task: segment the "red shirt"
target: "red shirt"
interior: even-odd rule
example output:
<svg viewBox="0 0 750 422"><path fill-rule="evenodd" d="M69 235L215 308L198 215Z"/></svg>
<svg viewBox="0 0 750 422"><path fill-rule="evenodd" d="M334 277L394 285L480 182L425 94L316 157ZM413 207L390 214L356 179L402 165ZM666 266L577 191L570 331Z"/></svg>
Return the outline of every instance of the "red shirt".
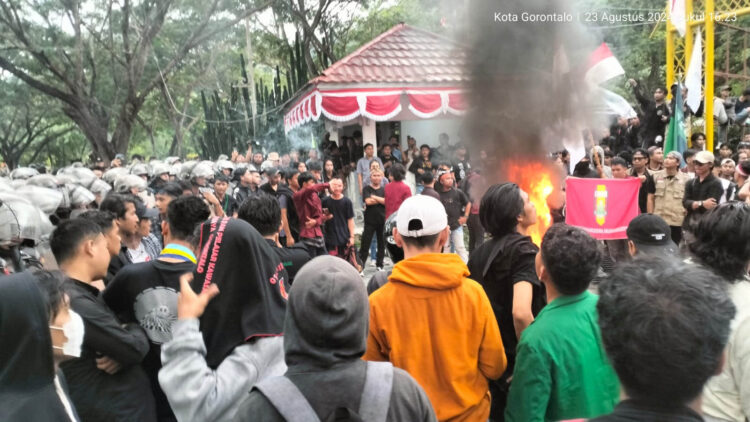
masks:
<svg viewBox="0 0 750 422"><path fill-rule="evenodd" d="M402 181L395 181L387 184L385 187L385 208L386 210L385 215L386 219L400 208L401 204L408 198L412 196L410 187Z"/></svg>
<svg viewBox="0 0 750 422"><path fill-rule="evenodd" d="M318 193L330 188L328 183L316 184L308 188L301 189L293 195L293 199L297 214L299 218L300 232L300 238L314 238L323 236L321 228L320 228L323 223L322 206ZM305 224L310 219L317 220L317 224L311 228L307 228Z"/></svg>

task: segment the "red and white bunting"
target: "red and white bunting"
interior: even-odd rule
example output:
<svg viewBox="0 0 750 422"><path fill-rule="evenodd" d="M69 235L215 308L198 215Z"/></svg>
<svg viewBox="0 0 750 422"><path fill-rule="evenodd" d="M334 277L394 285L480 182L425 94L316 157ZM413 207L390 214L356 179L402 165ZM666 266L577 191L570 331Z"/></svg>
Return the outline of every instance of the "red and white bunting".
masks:
<svg viewBox="0 0 750 422"><path fill-rule="evenodd" d="M412 89L404 88L372 88L368 89L356 89L321 91L317 88L303 97L285 114L284 121L285 133L311 120L317 121L321 114L330 120L340 122L345 122L361 116L377 121L386 121L398 115L402 110L401 100L403 95L407 97L409 104L408 109L417 117L426 119L449 113L453 115L463 115L467 107L460 89L447 88Z"/></svg>

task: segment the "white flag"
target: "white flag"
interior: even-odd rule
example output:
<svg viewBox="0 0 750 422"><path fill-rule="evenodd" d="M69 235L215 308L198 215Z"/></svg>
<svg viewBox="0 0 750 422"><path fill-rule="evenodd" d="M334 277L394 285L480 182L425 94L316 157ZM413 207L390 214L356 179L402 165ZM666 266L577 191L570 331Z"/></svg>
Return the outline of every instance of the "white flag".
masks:
<svg viewBox="0 0 750 422"><path fill-rule="evenodd" d="M684 37L686 30L687 23L686 18L686 13L685 0L670 0L670 18L672 25L676 28L680 35Z"/></svg>
<svg viewBox="0 0 750 422"><path fill-rule="evenodd" d="M695 32L693 49L691 55L690 61L688 66L685 81L685 85L688 89L686 102L690 109L695 113L698 109L700 105L702 97L702 46L701 31L697 28Z"/></svg>
<svg viewBox="0 0 750 422"><path fill-rule="evenodd" d="M626 99L619 95L609 90L603 88L599 88L594 91L595 94L593 106L595 112L604 114L621 116L629 119L637 116L636 112Z"/></svg>

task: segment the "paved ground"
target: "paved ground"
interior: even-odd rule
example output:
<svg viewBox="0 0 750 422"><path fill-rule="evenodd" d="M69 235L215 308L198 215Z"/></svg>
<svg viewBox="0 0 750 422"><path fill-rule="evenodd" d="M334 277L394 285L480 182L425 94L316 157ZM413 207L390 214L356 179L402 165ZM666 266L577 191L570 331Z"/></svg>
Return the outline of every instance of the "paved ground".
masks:
<svg viewBox="0 0 750 422"><path fill-rule="evenodd" d="M363 280L366 286L372 277L377 271L374 262L368 259L368 262L365 267ZM384 271L391 271L393 265L389 257L384 258Z"/></svg>
<svg viewBox="0 0 750 422"><path fill-rule="evenodd" d="M364 226L363 217L361 210L357 210L355 206L355 243L357 247L357 250L359 250L360 237L363 231ZM363 279L365 286L377 271L374 261L368 258L363 271L364 275ZM389 271L393 268L393 264L386 252L386 256L384 260L384 270Z"/></svg>

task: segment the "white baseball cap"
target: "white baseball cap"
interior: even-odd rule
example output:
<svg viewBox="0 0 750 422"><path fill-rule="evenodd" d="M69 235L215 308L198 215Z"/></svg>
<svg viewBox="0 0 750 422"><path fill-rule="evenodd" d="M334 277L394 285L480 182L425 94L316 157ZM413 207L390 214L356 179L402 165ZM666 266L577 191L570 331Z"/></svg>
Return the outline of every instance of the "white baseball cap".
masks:
<svg viewBox="0 0 750 422"><path fill-rule="evenodd" d="M400 235L404 237L420 237L433 235L438 233L445 229L448 225L447 216L443 204L435 198L421 194L410 197L403 202L398 210L398 214L396 220L396 227Z"/></svg>
<svg viewBox="0 0 750 422"><path fill-rule="evenodd" d="M707 151L699 151L694 157L694 161L696 161L703 164L714 163L715 158L714 157L714 156L711 152Z"/></svg>

